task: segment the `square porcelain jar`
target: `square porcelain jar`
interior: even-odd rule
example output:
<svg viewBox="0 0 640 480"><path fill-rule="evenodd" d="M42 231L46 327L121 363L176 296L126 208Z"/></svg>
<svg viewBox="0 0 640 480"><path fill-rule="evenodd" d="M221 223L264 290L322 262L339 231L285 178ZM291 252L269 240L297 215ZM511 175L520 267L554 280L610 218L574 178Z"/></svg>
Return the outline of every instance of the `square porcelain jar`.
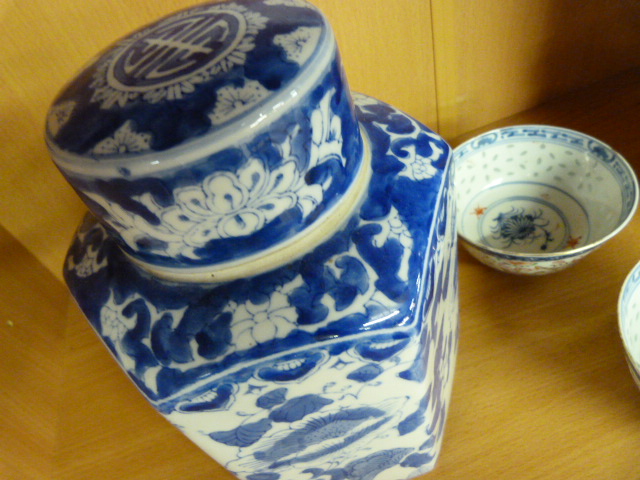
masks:
<svg viewBox="0 0 640 480"><path fill-rule="evenodd" d="M76 233L63 269L70 290L95 331L150 404L229 471L245 480L328 479L378 480L414 477L435 467L449 406L458 339L458 294L455 220L451 188L451 149L440 136L398 110L370 97L350 93L331 26L319 10L302 0L239 0L197 6L156 21L114 44L89 64L55 99L47 120L47 140L54 162L92 211Z"/></svg>

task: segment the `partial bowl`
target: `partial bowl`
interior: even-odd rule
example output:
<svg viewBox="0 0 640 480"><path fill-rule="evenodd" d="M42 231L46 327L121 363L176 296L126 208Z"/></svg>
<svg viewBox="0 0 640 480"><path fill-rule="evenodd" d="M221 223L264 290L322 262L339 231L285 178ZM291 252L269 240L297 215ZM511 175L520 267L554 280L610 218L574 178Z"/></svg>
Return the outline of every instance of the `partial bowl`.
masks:
<svg viewBox="0 0 640 480"><path fill-rule="evenodd" d="M624 283L619 296L618 307L618 314L619 330L625 350L627 360L632 376L640 389L640 263L638 263L628 275Z"/></svg>
<svg viewBox="0 0 640 480"><path fill-rule="evenodd" d="M472 138L454 149L455 174L454 181L457 205L457 226L462 245L478 260L503 272L528 275L543 275L567 268L618 234L633 217L638 205L638 181L632 168L622 156L606 144L586 134L563 128L540 125L524 125L496 129Z"/></svg>

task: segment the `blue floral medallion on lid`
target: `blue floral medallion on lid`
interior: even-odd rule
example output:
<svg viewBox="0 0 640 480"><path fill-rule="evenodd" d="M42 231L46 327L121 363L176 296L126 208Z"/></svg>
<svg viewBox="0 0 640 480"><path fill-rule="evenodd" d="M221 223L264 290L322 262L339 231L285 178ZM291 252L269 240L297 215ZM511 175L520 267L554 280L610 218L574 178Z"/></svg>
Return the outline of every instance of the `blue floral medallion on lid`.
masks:
<svg viewBox="0 0 640 480"><path fill-rule="evenodd" d="M59 94L47 118L47 140L56 164L127 253L145 265L169 269L216 267L256 256L286 244L321 224L349 190L360 172L363 144L332 30L318 9L300 0L239 0L232 2L206 4L171 15L119 41L85 69Z"/></svg>

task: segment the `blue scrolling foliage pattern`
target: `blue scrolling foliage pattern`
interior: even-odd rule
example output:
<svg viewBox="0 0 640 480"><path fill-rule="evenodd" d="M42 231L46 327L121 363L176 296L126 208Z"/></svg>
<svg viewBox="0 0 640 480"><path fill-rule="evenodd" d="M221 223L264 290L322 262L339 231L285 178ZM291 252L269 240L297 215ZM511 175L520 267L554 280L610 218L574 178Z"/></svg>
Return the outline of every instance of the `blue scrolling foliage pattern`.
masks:
<svg viewBox="0 0 640 480"><path fill-rule="evenodd" d="M345 92L332 88L340 74L335 61L319 87L309 96L300 112L293 112L273 123L244 146L233 146L205 157L188 168L162 176L149 176L133 179L126 174L112 179L89 179L66 174L91 209L106 218L113 230L117 231L123 247L149 263L172 266L179 264L197 266L229 261L252 253L256 248L265 249L285 240L310 225L335 204L353 180L362 148L359 137L354 130L351 106ZM309 121L315 122L322 131L311 132ZM226 195L215 195L220 191L228 191Z"/></svg>
<svg viewBox="0 0 640 480"><path fill-rule="evenodd" d="M372 180L359 210L343 228L309 254L271 272L218 285L171 284L148 277L127 261L103 228L90 219L80 231L67 259L66 277L81 308L128 374L161 413L237 476L251 480L300 478L303 472L317 479L373 480L382 470L403 476L432 469L441 442L457 346L457 269L448 159L449 147L438 137L390 107L360 95L356 99L359 117L372 146Z"/></svg>

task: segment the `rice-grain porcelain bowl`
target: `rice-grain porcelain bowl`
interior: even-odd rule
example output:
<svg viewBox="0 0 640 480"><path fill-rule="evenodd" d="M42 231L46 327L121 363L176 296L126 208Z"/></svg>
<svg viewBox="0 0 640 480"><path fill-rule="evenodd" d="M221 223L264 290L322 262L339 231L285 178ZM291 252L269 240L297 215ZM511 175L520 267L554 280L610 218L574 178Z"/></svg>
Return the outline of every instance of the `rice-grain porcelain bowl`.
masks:
<svg viewBox="0 0 640 480"><path fill-rule="evenodd" d="M640 262L631 271L628 275L624 283L619 296L618 307L618 312L619 330L625 350L627 360L632 376L640 389Z"/></svg>
<svg viewBox="0 0 640 480"><path fill-rule="evenodd" d="M540 275L559 271L575 263L619 233L628 223L636 211L638 202L638 183L634 171L623 157L609 146L586 134L563 128L539 125L525 125L501 128L484 133L465 142L454 150L457 223L461 243L479 261L504 272L529 275Z"/></svg>

